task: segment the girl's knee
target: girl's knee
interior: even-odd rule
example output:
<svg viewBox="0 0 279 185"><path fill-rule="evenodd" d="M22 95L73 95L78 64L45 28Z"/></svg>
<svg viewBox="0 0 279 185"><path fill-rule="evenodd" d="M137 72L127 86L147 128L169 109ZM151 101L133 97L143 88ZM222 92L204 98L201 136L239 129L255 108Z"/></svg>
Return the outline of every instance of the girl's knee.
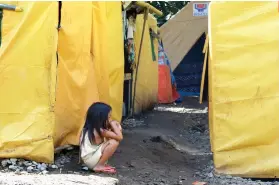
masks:
<svg viewBox="0 0 279 185"><path fill-rule="evenodd" d="M109 142L110 144L114 146L118 146L119 144L119 142L118 141L114 139L110 139Z"/></svg>

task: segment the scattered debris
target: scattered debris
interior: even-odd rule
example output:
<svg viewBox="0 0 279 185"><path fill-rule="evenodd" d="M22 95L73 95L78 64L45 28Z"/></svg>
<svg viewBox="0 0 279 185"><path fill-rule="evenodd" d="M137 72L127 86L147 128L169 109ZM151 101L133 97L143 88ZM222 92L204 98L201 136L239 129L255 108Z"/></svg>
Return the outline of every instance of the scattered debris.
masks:
<svg viewBox="0 0 279 185"><path fill-rule="evenodd" d="M161 136L154 136L153 138L152 136L150 140L153 142L158 142L158 143L162 141L162 140Z"/></svg>
<svg viewBox="0 0 279 185"><path fill-rule="evenodd" d="M11 158L10 160L12 164L16 164L17 160L18 159Z"/></svg>
<svg viewBox="0 0 279 185"><path fill-rule="evenodd" d="M90 169L87 167L83 167L82 170L87 171Z"/></svg>
<svg viewBox="0 0 279 185"><path fill-rule="evenodd" d="M195 185L206 185L206 182L202 182L196 181L191 184Z"/></svg>
<svg viewBox="0 0 279 185"><path fill-rule="evenodd" d="M11 165L10 164L9 169L14 171L17 170L17 166Z"/></svg>
<svg viewBox="0 0 279 185"><path fill-rule="evenodd" d="M210 161L207 167L208 168L206 168L199 172L196 172L196 176L209 183L205 184L207 185L224 184L244 185L274 185L274 183L272 182L264 182L259 180L255 181L251 179L247 179L239 177L234 177L230 175L222 175L214 173L214 170L213 161ZM200 185L198 184L197 184L195 185Z"/></svg>
<svg viewBox="0 0 279 185"><path fill-rule="evenodd" d="M66 145L62 146L55 148L55 152L56 154L59 153L64 150L68 150L69 151L74 149L74 147L70 145Z"/></svg>
<svg viewBox="0 0 279 185"><path fill-rule="evenodd" d="M135 168L135 164L131 161L132 162L128 162L127 164L129 168Z"/></svg>
<svg viewBox="0 0 279 185"><path fill-rule="evenodd" d="M21 173L21 172L18 168L15 172L15 174L20 175Z"/></svg>
<svg viewBox="0 0 279 185"><path fill-rule="evenodd" d="M32 166L28 166L30 167L27 167L27 172L31 173L32 172L34 168Z"/></svg>
<svg viewBox="0 0 279 185"><path fill-rule="evenodd" d="M5 160L1 161L1 163L2 167L6 167L8 164L7 160Z"/></svg>
<svg viewBox="0 0 279 185"><path fill-rule="evenodd" d="M49 172L46 170L45 170L41 173L44 175L48 174Z"/></svg>
<svg viewBox="0 0 279 185"><path fill-rule="evenodd" d="M51 165L51 168L54 169L58 169L58 166L56 165Z"/></svg>
<svg viewBox="0 0 279 185"><path fill-rule="evenodd" d="M129 119L125 119L122 123L122 127L125 128L133 128L141 126L145 125L144 124L144 120L140 119L136 119L133 118Z"/></svg>
<svg viewBox="0 0 279 185"><path fill-rule="evenodd" d="M5 172L12 171L16 174L20 174L33 173L41 174L45 175L48 174L50 169L54 170L58 169L63 166L63 164L69 163L70 161L70 157L65 155L62 155L58 156L54 164L39 163L35 161L30 161L23 159L15 159L17 158L5 159L1 160L1 165L0 169L4 169L1 171Z"/></svg>
<svg viewBox="0 0 279 185"><path fill-rule="evenodd" d="M63 167L64 165L65 164L70 162L70 157L66 155L61 155L57 157L55 161L55 164L59 167Z"/></svg>
<svg viewBox="0 0 279 185"><path fill-rule="evenodd" d="M74 149L74 148L75 147L71 146L66 149L69 151L70 151Z"/></svg>

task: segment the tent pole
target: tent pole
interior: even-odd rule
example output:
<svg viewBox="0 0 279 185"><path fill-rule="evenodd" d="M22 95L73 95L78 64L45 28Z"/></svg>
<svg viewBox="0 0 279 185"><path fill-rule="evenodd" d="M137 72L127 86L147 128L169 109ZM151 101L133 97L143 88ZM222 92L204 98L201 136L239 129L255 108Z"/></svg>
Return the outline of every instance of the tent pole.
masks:
<svg viewBox="0 0 279 185"><path fill-rule="evenodd" d="M139 50L138 57L138 64L136 65L135 78L133 93L132 104L132 116L134 115L135 107L135 103L136 87L137 84L138 70L140 62L140 59L142 47L144 36L146 24L146 22L148 18L148 13L149 11L147 7L144 11L144 17L143 28L141 38Z"/></svg>
<svg viewBox="0 0 279 185"><path fill-rule="evenodd" d="M154 7L150 4L143 1L136 1L135 4L140 7L145 8L149 9L148 10L148 12L156 14L156 15L161 17L162 15L163 17L163 13L159 10Z"/></svg>
<svg viewBox="0 0 279 185"><path fill-rule="evenodd" d="M0 9L0 46L1 48L2 40L2 23L3 15L3 11L4 10Z"/></svg>
<svg viewBox="0 0 279 185"><path fill-rule="evenodd" d="M5 10L9 10L17 12L21 12L24 10L22 8L14 5L2 4L0 4L0 9Z"/></svg>
<svg viewBox="0 0 279 185"><path fill-rule="evenodd" d="M0 46L1 48L2 40L2 23L3 15L4 11L2 10L9 10L17 12L22 12L23 10L23 9L17 6L5 4L0 4Z"/></svg>

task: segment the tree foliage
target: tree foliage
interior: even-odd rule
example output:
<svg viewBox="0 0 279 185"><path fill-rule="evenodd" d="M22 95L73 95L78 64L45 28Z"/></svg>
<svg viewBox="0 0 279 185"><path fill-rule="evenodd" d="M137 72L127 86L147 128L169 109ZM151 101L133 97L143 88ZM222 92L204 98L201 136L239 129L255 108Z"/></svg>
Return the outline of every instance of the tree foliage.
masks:
<svg viewBox="0 0 279 185"><path fill-rule="evenodd" d="M163 12L164 15L161 17L156 16L156 17L158 21L158 25L160 26L162 25L169 19L173 16L186 5L190 1L148 1L149 5L150 4L159 10Z"/></svg>

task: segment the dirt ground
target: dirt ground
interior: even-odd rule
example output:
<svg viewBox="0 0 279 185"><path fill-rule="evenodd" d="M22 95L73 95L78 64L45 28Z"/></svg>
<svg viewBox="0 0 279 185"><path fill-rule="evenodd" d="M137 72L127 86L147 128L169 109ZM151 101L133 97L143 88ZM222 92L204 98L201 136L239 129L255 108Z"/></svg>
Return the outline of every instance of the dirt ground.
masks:
<svg viewBox="0 0 279 185"><path fill-rule="evenodd" d="M120 147L120 152L116 154L110 162L118 168L120 184L126 185L149 184L191 184L197 179L193 177L196 171L206 165L211 157L209 154L210 150L207 124L207 114L205 105L197 105L196 99L189 99L181 105L159 105L152 111L145 113L143 117L137 121L131 120L123 123L125 131L125 138ZM196 109L191 110L193 107Z"/></svg>
<svg viewBox="0 0 279 185"><path fill-rule="evenodd" d="M116 153L109 162L117 168L118 174L112 177L119 178L119 184L123 185L156 184L168 184L172 185L179 184L191 184L196 180L200 180L200 177L194 177L196 172L206 167L211 160L210 146L209 141L207 108L206 104L199 105L197 98L189 98L181 104L177 105L157 105L154 110L146 112L141 116L134 119L130 119L123 121L124 139ZM68 172L75 171L81 168L76 164L78 152L76 149L74 152L62 154L70 156L72 162L65 165L64 172Z"/></svg>
<svg viewBox="0 0 279 185"><path fill-rule="evenodd" d="M208 124L208 110L207 103L199 104L197 97L187 97L181 104L157 105L154 110L143 113L141 116L123 121L124 139L116 153L109 163L117 168L118 174L112 177L119 179L119 185L192 185L194 181L204 182L208 185L230 184L235 185L279 185L273 180L263 182L259 180L244 179L239 177L235 177L215 174L210 147L209 131ZM76 166L77 156L77 150L75 155L70 155L73 162L69 168L65 166L67 170L75 170L81 167Z"/></svg>
<svg viewBox="0 0 279 185"><path fill-rule="evenodd" d="M210 146L208 124L208 113L207 104L198 104L198 98L186 98L181 104L157 105L154 110L143 113L142 115L133 119L128 119L123 121L123 125L124 139L119 148L109 163L117 168L118 174L112 176L96 174L90 171L84 170L82 166L78 164L78 147L71 150L65 150L56 155L55 163L59 169L53 169L49 168L46 175L29 174L22 177L22 175L11 174L8 169L0 167L0 184L9 184L8 179L18 179L15 184L31 185L36 184L46 185L51 184L82 184L111 185L115 184L126 185L190 185L196 181L205 182L209 185L229 184L242 185L276 185L277 182L269 181L265 182L228 176L224 176L215 174L210 150ZM29 178L28 182L25 180Z"/></svg>

